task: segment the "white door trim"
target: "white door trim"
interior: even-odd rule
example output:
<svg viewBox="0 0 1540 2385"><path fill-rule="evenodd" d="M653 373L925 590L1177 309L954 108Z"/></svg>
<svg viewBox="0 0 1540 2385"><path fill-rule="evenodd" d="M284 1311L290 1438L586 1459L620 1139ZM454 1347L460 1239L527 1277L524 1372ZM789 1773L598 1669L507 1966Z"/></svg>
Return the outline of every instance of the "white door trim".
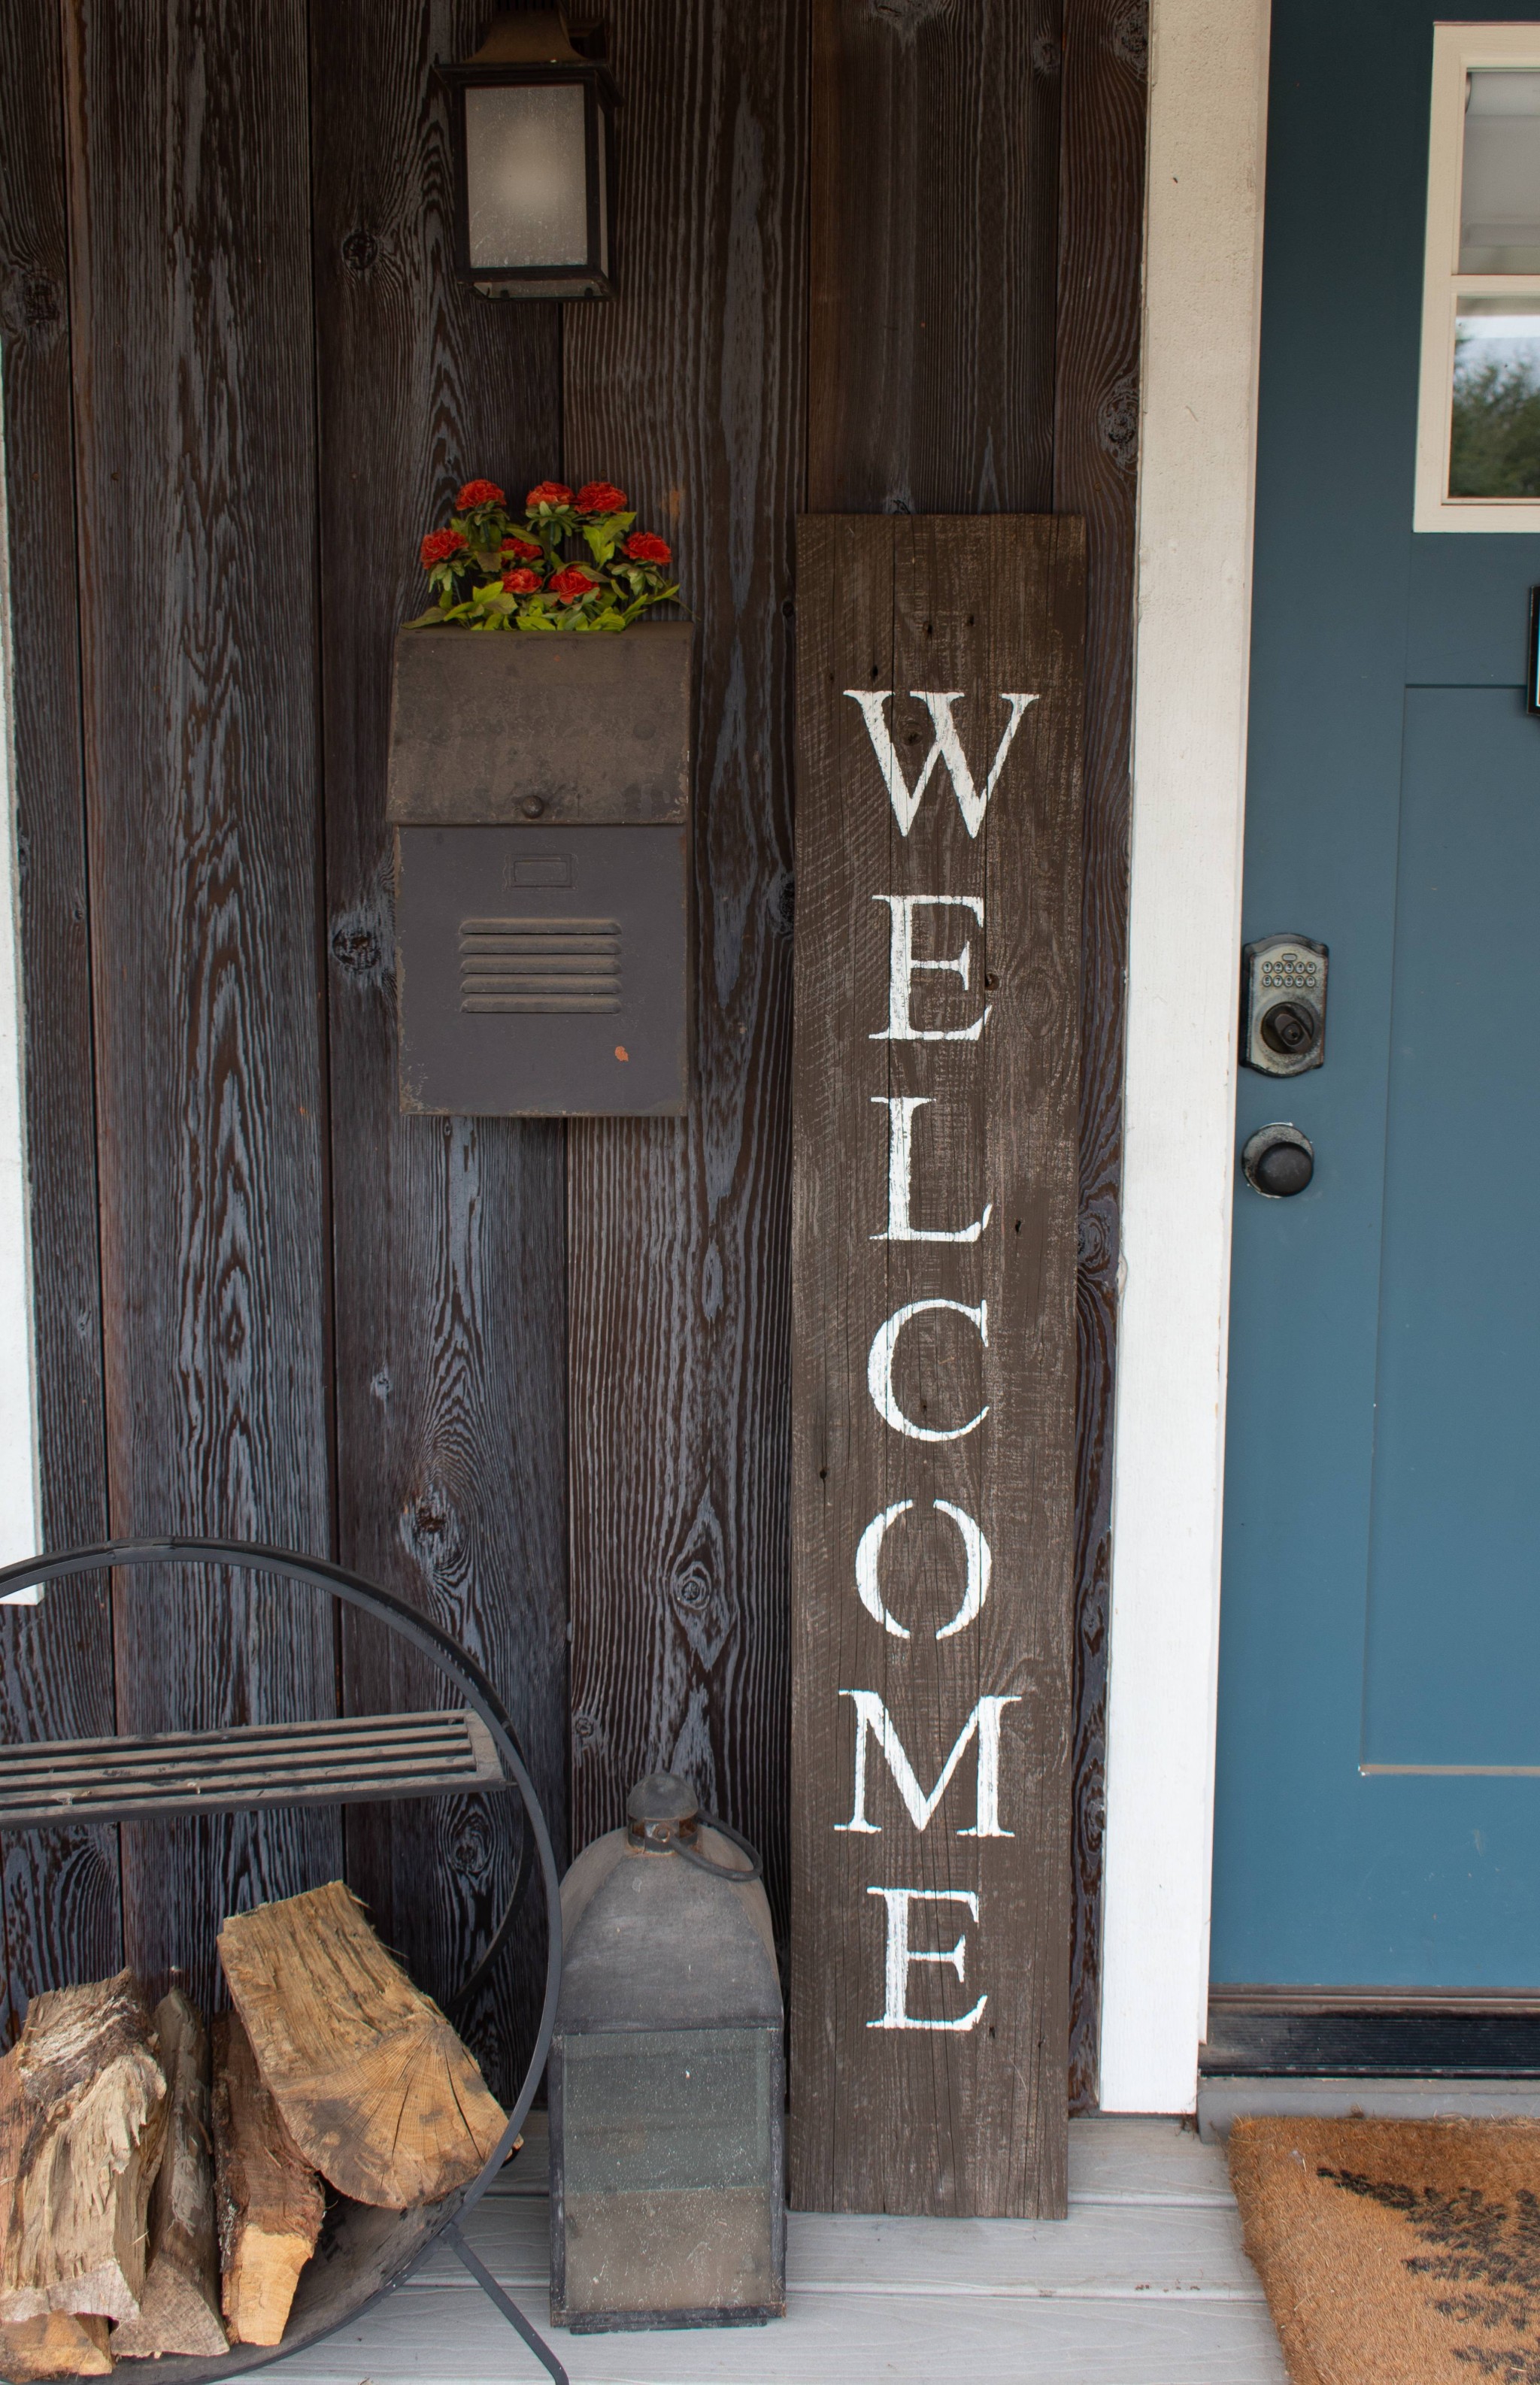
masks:
<svg viewBox="0 0 1540 2385"><path fill-rule="evenodd" d="M1100 2092L1113 2112L1191 2110L1206 2020L1251 558L1270 0L1153 0L1143 341L1122 1279L1116 1397Z"/></svg>

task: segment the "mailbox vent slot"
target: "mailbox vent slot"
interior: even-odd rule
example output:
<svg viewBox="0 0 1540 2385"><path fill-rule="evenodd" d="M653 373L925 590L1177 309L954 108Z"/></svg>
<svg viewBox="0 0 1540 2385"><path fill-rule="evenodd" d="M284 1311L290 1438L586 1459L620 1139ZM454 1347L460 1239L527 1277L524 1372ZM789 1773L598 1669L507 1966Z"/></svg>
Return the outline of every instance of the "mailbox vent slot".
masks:
<svg viewBox="0 0 1540 2385"><path fill-rule="evenodd" d="M461 1013L607 1013L620 1008L620 930L613 919L501 918L465 919L458 933Z"/></svg>

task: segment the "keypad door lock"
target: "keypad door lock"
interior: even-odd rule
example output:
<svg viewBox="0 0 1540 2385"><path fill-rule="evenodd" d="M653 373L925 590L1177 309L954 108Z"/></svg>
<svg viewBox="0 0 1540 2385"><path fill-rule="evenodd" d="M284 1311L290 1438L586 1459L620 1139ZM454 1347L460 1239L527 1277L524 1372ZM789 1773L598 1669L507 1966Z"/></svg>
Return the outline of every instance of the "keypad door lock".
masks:
<svg viewBox="0 0 1540 2385"><path fill-rule="evenodd" d="M1274 1078L1298 1076L1323 1064L1329 955L1327 945L1298 936L1276 933L1243 947L1241 1052L1242 1065Z"/></svg>

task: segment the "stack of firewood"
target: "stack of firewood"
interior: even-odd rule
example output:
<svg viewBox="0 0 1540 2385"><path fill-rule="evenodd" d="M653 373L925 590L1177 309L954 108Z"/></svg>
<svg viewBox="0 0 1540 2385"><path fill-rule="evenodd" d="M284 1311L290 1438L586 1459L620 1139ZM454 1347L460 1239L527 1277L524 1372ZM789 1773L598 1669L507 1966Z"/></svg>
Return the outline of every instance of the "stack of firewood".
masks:
<svg viewBox="0 0 1540 2385"><path fill-rule="evenodd" d="M503 2132L506 2118L457 2033L383 1947L344 1883L327 1887L228 1918L218 1945L233 2008L208 2025L184 1994L173 1989L152 2012L133 1973L34 1997L18 2044L0 2062L0 2376L13 2381L108 2373L117 2359L223 2354L232 2343L280 2343L301 2272L316 2248L330 2187L341 2198L397 2210L436 2201L477 2176Z"/></svg>

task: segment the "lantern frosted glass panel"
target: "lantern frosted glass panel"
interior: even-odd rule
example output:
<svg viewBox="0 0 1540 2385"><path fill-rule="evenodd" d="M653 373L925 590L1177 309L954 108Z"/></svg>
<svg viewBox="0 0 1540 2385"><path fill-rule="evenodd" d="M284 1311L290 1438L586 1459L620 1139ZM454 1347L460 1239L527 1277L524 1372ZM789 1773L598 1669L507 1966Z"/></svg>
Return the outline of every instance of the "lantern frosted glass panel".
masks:
<svg viewBox="0 0 1540 2385"><path fill-rule="evenodd" d="M465 94L466 162L470 262L473 269L495 270L582 265L587 261L589 235L583 88L575 84L470 87Z"/></svg>
<svg viewBox="0 0 1540 2385"><path fill-rule="evenodd" d="M728 2324L735 2312L763 2314L784 2300L776 2251L782 2183L776 2172L783 2080L779 2030L697 2029L570 2035L561 2045L559 2073L564 2162L565 2257L559 2284L565 2322L579 2331L592 2314L631 2314L630 2325L666 2325L690 2313Z"/></svg>
<svg viewBox="0 0 1540 2385"><path fill-rule="evenodd" d="M1478 69L1470 74L1464 134L1461 184L1459 269L1462 274L1540 273L1540 71Z"/></svg>

